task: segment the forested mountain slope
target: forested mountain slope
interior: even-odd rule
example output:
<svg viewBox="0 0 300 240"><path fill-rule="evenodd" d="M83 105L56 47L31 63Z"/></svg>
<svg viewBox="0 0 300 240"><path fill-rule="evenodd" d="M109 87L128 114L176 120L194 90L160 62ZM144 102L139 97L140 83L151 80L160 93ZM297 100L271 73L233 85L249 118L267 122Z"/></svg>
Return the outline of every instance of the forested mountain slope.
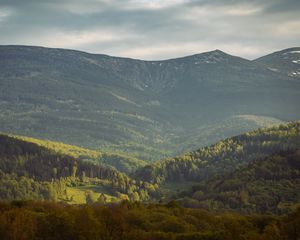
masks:
<svg viewBox="0 0 300 240"><path fill-rule="evenodd" d="M163 160L144 167L136 172L135 174L138 179L155 183L190 181L199 181L204 180L216 175L231 172L250 163L252 160L259 159L278 152L291 149L298 149L300 146L300 121L295 122L270 128L264 128L260 129L230 138L220 141L212 146L203 148L178 157Z"/></svg>
<svg viewBox="0 0 300 240"><path fill-rule="evenodd" d="M207 208L211 210L233 210L242 212L279 213L288 212L295 208L300 201L300 164L300 121L274 127L261 129L221 141L214 145L206 147L179 157L163 160L141 168L131 178L100 162L94 162L102 156L98 152L58 143L38 140L25 137L0 135L0 200L10 200L43 199L73 203L91 203L96 202L105 203L123 200L140 201L147 202L161 200L176 199L185 206Z"/></svg>
<svg viewBox="0 0 300 240"><path fill-rule="evenodd" d="M190 207L198 207L218 210L223 209L237 210L243 212L250 212L271 213L281 214L296 208L296 206L300 206L300 146L298 150L289 150L274 154L263 159L258 159L253 161L248 165L229 174L225 174L221 176L217 176L193 186L191 191L186 191L180 194L185 197L179 201L184 205Z"/></svg>
<svg viewBox="0 0 300 240"><path fill-rule="evenodd" d="M92 54L70 50L22 46L0 46L0 131L58 141L108 152L128 153L142 160L152 161L168 156L174 156L201 146L211 144L221 139L260 127L266 127L278 122L300 119L299 105L300 99L300 82L291 76L277 73L259 61L252 61L229 55L219 50L175 59L160 61L146 61Z"/></svg>
<svg viewBox="0 0 300 240"><path fill-rule="evenodd" d="M31 142L43 147L47 148L48 150L52 150L60 154L68 155L78 159L87 160L91 160L97 163L106 164L114 167L119 171L123 172L127 174L132 172L147 164L143 161L127 155L114 153L104 152L93 150L72 145L65 144L61 142L56 142L52 141L33 138L23 136L13 135L8 135L10 136L27 142Z"/></svg>
<svg viewBox="0 0 300 240"><path fill-rule="evenodd" d="M97 201L117 201L122 199L141 200L148 200L151 196L156 197L156 189L154 185L136 181L108 166L104 166L91 161L81 160L65 154L61 154L57 153L53 150L45 148L33 143L4 135L0 135L0 199L5 200L20 200L45 199L57 201L64 201L72 203L81 203Z"/></svg>

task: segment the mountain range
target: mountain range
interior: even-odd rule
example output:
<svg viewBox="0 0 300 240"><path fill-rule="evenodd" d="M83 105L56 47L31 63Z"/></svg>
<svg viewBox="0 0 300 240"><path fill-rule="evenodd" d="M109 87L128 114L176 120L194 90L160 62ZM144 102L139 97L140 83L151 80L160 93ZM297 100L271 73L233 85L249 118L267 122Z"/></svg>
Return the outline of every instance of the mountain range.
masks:
<svg viewBox="0 0 300 240"><path fill-rule="evenodd" d="M170 156L174 156L256 128L277 125L284 122L300 119L299 103L300 99L300 48L292 48L271 54L252 61L227 54L219 50L180 58L160 61L145 61L70 50L25 46L0 46L0 131L15 134L63 142L104 152L112 152L149 162Z"/></svg>

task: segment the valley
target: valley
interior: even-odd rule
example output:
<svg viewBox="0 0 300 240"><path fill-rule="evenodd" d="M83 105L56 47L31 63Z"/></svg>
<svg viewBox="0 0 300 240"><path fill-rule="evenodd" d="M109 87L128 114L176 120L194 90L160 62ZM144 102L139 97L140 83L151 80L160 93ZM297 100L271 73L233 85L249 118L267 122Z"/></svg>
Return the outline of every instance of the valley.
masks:
<svg viewBox="0 0 300 240"><path fill-rule="evenodd" d="M128 158L120 158L116 155L110 156L111 162L102 161L102 153L60 143L41 140L26 137L1 135L1 194L0 199L17 199L21 200L38 199L61 201L69 204L100 203L106 203L119 202L124 200L148 202L168 202L175 199L184 206L195 208L203 208L216 211L223 209L233 210L242 212L275 213L289 213L300 203L298 192L300 177L299 173L300 125L299 121L272 127L260 129L220 141L217 143L174 158L167 158L148 165L140 166L135 170L125 173L115 168L120 162L124 165L128 164ZM267 205L261 206L262 200Z"/></svg>

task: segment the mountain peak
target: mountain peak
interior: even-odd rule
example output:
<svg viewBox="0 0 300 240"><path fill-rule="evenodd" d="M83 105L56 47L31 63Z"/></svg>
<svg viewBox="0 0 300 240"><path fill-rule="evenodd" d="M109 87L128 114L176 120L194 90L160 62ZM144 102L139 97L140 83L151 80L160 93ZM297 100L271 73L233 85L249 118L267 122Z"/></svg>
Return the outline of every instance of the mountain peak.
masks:
<svg viewBox="0 0 300 240"><path fill-rule="evenodd" d="M291 47L293 48L288 48L278 52L276 53L300 53L300 47Z"/></svg>
<svg viewBox="0 0 300 240"><path fill-rule="evenodd" d="M300 77L300 47L292 47L294 48L289 48L279 51L270 54L263 57L257 59L256 62L265 66L269 68L269 70L286 75L291 78L294 79L299 79Z"/></svg>
<svg viewBox="0 0 300 240"><path fill-rule="evenodd" d="M218 49L214 49L216 50L201 53L190 56L191 57L195 60L195 64L201 64L199 63L207 64L226 63L232 62L237 60L240 61L249 61L235 56L233 56L231 55Z"/></svg>
<svg viewBox="0 0 300 240"><path fill-rule="evenodd" d="M230 55L223 51L219 49L215 49L215 50L205 52L197 54L198 55L217 55L230 56Z"/></svg>
<svg viewBox="0 0 300 240"><path fill-rule="evenodd" d="M216 49L210 52L222 54L226 54L226 53L219 49Z"/></svg>

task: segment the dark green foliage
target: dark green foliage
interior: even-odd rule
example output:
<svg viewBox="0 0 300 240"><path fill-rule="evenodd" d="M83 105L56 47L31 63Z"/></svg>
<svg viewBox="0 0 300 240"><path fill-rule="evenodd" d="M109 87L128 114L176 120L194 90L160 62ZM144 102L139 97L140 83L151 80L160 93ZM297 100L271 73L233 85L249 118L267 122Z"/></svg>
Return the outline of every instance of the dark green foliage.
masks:
<svg viewBox="0 0 300 240"><path fill-rule="evenodd" d="M260 159L273 153L290 149L296 149L300 147L300 121L276 127L259 129L251 132L227 139L219 142L209 147L202 148L179 157L163 160L138 170L135 175L138 178L149 182L156 183L188 181L198 181L207 179L213 176L234 171L234 170L244 166L253 160Z"/></svg>
<svg viewBox="0 0 300 240"><path fill-rule="evenodd" d="M171 198L179 198L179 202L186 207L197 208L205 208L213 210L231 209L243 212L261 212L265 213L270 212L278 214L291 211L300 200L300 157L299 153L300 145L300 121L276 127L256 130L251 132L221 141L210 147L206 147L179 157L164 160L145 167L137 171L135 175L138 179L158 184L172 193Z"/></svg>
<svg viewBox="0 0 300 240"><path fill-rule="evenodd" d="M94 184L101 184L101 181L106 183L107 191L114 195L118 193L129 195L133 194L137 196L135 200L147 200L151 197L158 197L158 189L154 186L148 183L133 180L124 174L110 167L101 165L94 162L81 160L68 155L63 155L36 144L4 135L0 135L0 199L6 200L25 199L46 199L55 201L66 193L66 186L71 186ZM91 203L90 199L87 194L88 203Z"/></svg>
<svg viewBox="0 0 300 240"><path fill-rule="evenodd" d="M131 157L118 154L112 154L114 153L107 154L109 153L103 153L100 158L94 160L98 161L103 164L107 164L107 165L115 167L118 171L128 174L133 172L137 170L139 168L146 165L147 164L143 161Z"/></svg>
<svg viewBox="0 0 300 240"><path fill-rule="evenodd" d="M258 212L265 213L270 212L280 214L291 210L296 204L300 202L300 150L290 150L269 156L264 159L255 160L247 166L237 170L232 173L212 178L193 187L191 192L182 193L183 195L193 197L189 201L185 199L180 200L183 205L191 207L203 207L216 210L225 209L231 209L243 212ZM194 200L194 205L191 204Z"/></svg>
<svg viewBox="0 0 300 240"><path fill-rule="evenodd" d="M0 232L1 238L8 240L20 239L25 240L46 239L44 240L67 239L82 240L86 239L115 240L194 240L270 240L284 240L299 239L300 233L298 230L300 218L300 209L287 216L280 217L260 215L253 215L245 216L237 214L225 213L216 215L203 210L189 209L159 205L153 205L145 206L140 204L124 202L118 205L103 206L99 205L81 206L69 206L44 202L20 202L16 203L0 203Z"/></svg>
<svg viewBox="0 0 300 240"><path fill-rule="evenodd" d="M4 173L15 174L18 176L26 176L43 181L51 181L52 179L56 179L70 177L76 174L79 178L84 172L86 176L91 178L96 177L100 179L111 179L119 174L116 170L96 164L91 162L79 160L70 156L57 154L35 144L12 138L4 135L0 135L0 168Z"/></svg>

